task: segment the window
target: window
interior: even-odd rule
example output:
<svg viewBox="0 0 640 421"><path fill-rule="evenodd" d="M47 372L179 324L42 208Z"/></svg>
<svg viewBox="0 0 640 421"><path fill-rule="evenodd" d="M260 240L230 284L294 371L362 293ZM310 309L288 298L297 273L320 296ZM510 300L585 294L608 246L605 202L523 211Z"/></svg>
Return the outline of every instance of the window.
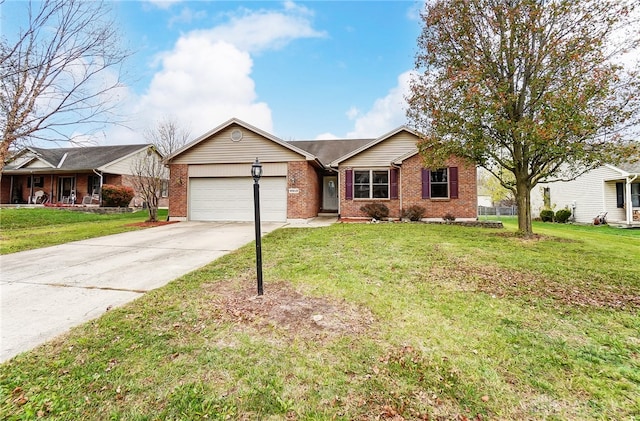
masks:
<svg viewBox="0 0 640 421"><path fill-rule="evenodd" d="M33 176L33 177L29 177L27 180L27 187L30 188L31 188L31 179L33 178L33 187L44 187L44 177L40 176Z"/></svg>
<svg viewBox="0 0 640 421"><path fill-rule="evenodd" d="M367 199L372 198L380 198L389 199L389 170L355 170L353 180L354 198L363 198Z"/></svg>
<svg viewBox="0 0 640 421"><path fill-rule="evenodd" d="M432 170L430 173L430 184L431 188L430 197L433 198L449 198L448 168L442 168L440 169Z"/></svg>
<svg viewBox="0 0 640 421"><path fill-rule="evenodd" d="M100 177L99 177L95 175L91 175L89 176L88 177L88 185L87 183L88 189L88 194L98 194L100 191Z"/></svg>
<svg viewBox="0 0 640 421"><path fill-rule="evenodd" d="M631 186L631 197L632 207L640 207L640 183L632 183Z"/></svg>
<svg viewBox="0 0 640 421"><path fill-rule="evenodd" d="M449 167L447 168L432 169L424 168L423 167L421 176L422 180L422 199L458 199L458 167Z"/></svg>

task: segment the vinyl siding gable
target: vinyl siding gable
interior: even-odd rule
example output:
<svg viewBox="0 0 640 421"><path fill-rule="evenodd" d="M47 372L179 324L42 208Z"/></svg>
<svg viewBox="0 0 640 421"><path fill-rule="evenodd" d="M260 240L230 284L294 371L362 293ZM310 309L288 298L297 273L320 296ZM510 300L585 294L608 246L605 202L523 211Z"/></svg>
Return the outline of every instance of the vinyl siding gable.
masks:
<svg viewBox="0 0 640 421"><path fill-rule="evenodd" d="M261 162L277 162L304 161L305 157L278 144L258 134L243 127L234 124L214 134L173 159L171 164L213 164L236 163L251 163L258 157ZM230 138L232 130L240 130L243 136L241 140L235 141Z"/></svg>
<svg viewBox="0 0 640 421"><path fill-rule="evenodd" d="M105 173L127 175L133 175L133 169L135 164L137 160L145 158L148 150L144 149L135 154L119 160L102 168ZM160 159L159 155L155 154L156 158ZM168 170L165 175L168 179Z"/></svg>
<svg viewBox="0 0 640 421"><path fill-rule="evenodd" d="M414 135L405 131L402 131L340 163L340 166L349 167L366 167L370 168L377 167L389 167L392 161L398 157L406 154L415 149L418 138Z"/></svg>

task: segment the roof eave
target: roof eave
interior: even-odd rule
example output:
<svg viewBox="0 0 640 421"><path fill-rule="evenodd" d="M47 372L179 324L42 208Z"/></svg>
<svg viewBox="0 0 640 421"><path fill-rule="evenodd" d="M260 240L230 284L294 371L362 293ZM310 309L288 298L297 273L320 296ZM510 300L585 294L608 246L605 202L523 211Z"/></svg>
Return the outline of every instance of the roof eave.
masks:
<svg viewBox="0 0 640 421"><path fill-rule="evenodd" d="M208 138L234 124L238 125L272 141L277 144L284 147L305 157L306 160L310 161L318 159L315 156L297 147L293 146L274 136L256 127L237 118L232 118L211 130L205 133L176 151L166 157L163 162L168 163L175 158Z"/></svg>
<svg viewBox="0 0 640 421"><path fill-rule="evenodd" d="M357 149L333 161L329 165L332 167L337 167L344 161L353 157L360 153L393 136L402 131L406 131L419 137L419 134L415 131L404 125L403 125L379 137Z"/></svg>

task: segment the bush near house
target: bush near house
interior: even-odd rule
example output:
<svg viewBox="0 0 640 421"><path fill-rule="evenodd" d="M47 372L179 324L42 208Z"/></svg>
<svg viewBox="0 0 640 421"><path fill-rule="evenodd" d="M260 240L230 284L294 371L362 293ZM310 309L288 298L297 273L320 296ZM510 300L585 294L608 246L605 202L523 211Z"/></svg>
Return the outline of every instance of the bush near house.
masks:
<svg viewBox="0 0 640 421"><path fill-rule="evenodd" d="M567 209L569 208L565 208L557 211L554 218L555 222L562 223L567 223L571 215L571 210Z"/></svg>
<svg viewBox="0 0 640 421"><path fill-rule="evenodd" d="M108 207L127 207L133 198L134 196L134 192L132 188L124 186L119 186L106 184L102 186L102 196L103 206Z"/></svg>
<svg viewBox="0 0 640 421"><path fill-rule="evenodd" d="M418 205L414 205L409 207L402 210L401 215L401 219L408 219L411 221L420 221L424 216L427 210L423 207Z"/></svg>
<svg viewBox="0 0 640 421"><path fill-rule="evenodd" d="M389 213L389 209L386 205L379 203L371 203L361 207L360 210L364 212L371 218L379 220L383 219L388 217Z"/></svg>
<svg viewBox="0 0 640 421"><path fill-rule="evenodd" d="M542 221L543 222L553 222L554 216L554 211L550 209L545 209L540 212L540 217Z"/></svg>

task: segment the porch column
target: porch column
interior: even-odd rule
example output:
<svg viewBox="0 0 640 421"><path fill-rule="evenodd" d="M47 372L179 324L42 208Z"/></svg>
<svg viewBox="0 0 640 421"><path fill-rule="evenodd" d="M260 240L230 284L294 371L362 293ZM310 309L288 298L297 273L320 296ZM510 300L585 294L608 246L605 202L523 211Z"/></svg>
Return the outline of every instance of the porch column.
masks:
<svg viewBox="0 0 640 421"><path fill-rule="evenodd" d="M28 204L31 204L32 199L33 195L33 190L34 180L32 172L30 175L30 189L29 193Z"/></svg>
<svg viewBox="0 0 640 421"><path fill-rule="evenodd" d="M625 190L625 209L626 223L630 225L633 221L633 210L632 205L631 188L632 182L638 177L636 176L632 177L626 177Z"/></svg>

